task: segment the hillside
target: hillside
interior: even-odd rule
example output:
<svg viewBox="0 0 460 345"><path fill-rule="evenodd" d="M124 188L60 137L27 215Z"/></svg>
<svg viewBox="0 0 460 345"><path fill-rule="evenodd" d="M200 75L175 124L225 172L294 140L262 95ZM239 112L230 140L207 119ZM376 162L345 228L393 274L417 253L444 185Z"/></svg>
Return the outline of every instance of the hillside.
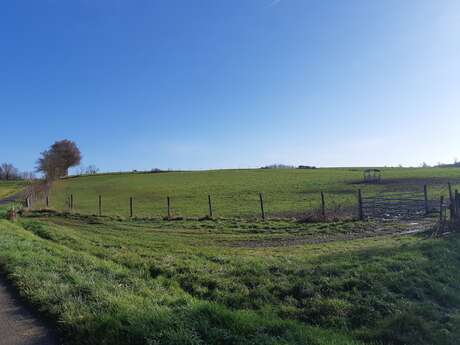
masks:
<svg viewBox="0 0 460 345"><path fill-rule="evenodd" d="M134 215L141 217L160 217L166 215L166 197L170 196L173 215L192 217L199 217L208 214L208 194L211 195L214 215L227 217L248 216L256 216L260 214L259 193L263 193L266 213L271 217L288 217L305 213L319 208L320 192L325 192L326 207L331 214L352 214L356 211L357 189L362 189L365 195L389 191L423 191L423 184L428 184L430 196L434 198L447 191L447 182L451 181L455 187L460 187L460 168L390 168L382 170L382 182L378 184L362 184L362 169L342 168L309 170L287 169L219 170L214 171L172 172L144 174L137 173L115 174L105 174L64 179L56 182L50 194L50 207L65 211L68 207L66 199L72 194L74 199L74 211L91 214L98 213L98 196L101 195L103 215L129 216L129 198L134 197ZM44 206L38 203L37 207Z"/></svg>

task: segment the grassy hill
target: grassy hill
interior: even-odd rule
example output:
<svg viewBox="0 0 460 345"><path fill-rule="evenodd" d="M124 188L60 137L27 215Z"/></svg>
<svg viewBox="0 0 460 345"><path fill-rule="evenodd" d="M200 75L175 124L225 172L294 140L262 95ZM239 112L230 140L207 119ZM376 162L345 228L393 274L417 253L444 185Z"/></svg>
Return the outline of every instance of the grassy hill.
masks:
<svg viewBox="0 0 460 345"><path fill-rule="evenodd" d="M258 192L264 192L268 216L286 216L308 212L318 207L320 191L325 192L330 211L338 205L345 210L355 210L357 189L361 188L365 195L393 191L423 191L423 184L428 184L431 199L447 193L447 182L451 181L456 189L460 187L460 169L450 168L428 169L384 169L381 184L363 184L361 169L271 170L234 170L140 174L106 174L63 179L55 182L50 195L51 207L64 210L66 197L73 193L76 212L96 214L98 194L103 196L103 214L128 216L129 197L134 197L135 216L165 216L165 196L171 196L175 214L198 217L207 213L207 195L212 194L216 216L229 217L210 220L178 220L173 222L156 219L124 219L52 212L28 212L16 223L0 220L0 264L23 296L58 325L68 344L213 345L277 344L358 345L368 344L421 345L453 345L458 343L460 326L460 256L460 240L457 233L438 239L412 232L430 227L434 220L412 221L307 223L284 219L261 221L232 217L257 215L259 211Z"/></svg>
<svg viewBox="0 0 460 345"><path fill-rule="evenodd" d="M356 195L358 188L362 189L365 195L386 191L423 191L423 184L429 184L430 198L438 197L440 193L446 194L446 187L448 180L460 188L460 168L396 168L382 169L382 184L372 185L362 183L362 169L337 168L304 170L294 169L279 169L225 170L188 172L105 174L64 179L55 183L50 194L50 207L60 210L66 210L66 198L73 193L75 211L90 214L97 214L98 196L102 196L103 214L110 215L129 216L129 198L134 197L134 215L141 217L158 217L166 215L166 197L170 195L173 214L182 216L199 217L208 214L207 194L211 194L215 216L235 217L240 216L255 216L260 214L259 193L263 193L267 215L274 217L287 217L301 214L319 208L321 190L325 193L327 209L332 212L355 212L357 199Z"/></svg>

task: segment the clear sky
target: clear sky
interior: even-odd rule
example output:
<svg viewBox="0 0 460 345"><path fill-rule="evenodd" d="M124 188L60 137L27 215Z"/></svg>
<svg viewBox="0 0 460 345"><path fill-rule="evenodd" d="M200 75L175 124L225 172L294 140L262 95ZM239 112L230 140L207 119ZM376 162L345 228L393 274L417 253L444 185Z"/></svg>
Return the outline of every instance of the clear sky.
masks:
<svg viewBox="0 0 460 345"><path fill-rule="evenodd" d="M422 162L447 162L460 157L460 0L325 1L321 0L147 0L143 1L111 0L17 0L0 3L0 161L10 161L22 170L32 170L40 153L56 140L66 138L77 141L84 156L84 165L95 164L103 171L159 168L192 169L252 167L270 163L307 164L322 166L418 165Z"/></svg>

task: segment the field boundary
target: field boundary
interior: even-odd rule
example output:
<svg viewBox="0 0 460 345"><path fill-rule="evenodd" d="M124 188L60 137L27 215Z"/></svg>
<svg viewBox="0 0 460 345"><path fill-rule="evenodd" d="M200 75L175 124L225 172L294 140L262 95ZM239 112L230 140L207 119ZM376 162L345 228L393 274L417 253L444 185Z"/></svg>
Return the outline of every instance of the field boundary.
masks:
<svg viewBox="0 0 460 345"><path fill-rule="evenodd" d="M246 213L238 214L233 214L221 207L221 201L226 199L229 195L213 195L203 193L202 204L204 211L200 214L195 211L193 215L175 208L176 204L180 204L180 197L165 196L163 207L161 207L161 196L156 195L151 202L155 202L155 207L150 208L145 200L138 201L133 195L126 199L124 217L120 215L119 211L114 213L121 218L140 218L136 210L141 209L142 218L160 218L168 220L194 218L205 218L212 219L218 214L225 214L226 218L269 219L279 218L284 219L294 219L306 221L322 221L342 219L355 219L359 220L372 219L402 219L423 218L441 212L442 208L440 200L428 197L428 185L424 184L423 191L398 191L382 192L375 194L364 194L362 189L357 189L355 196L353 191L348 193L352 201L345 205L333 199L333 193L317 192L317 204L303 208L295 206L291 210L280 211L272 210L270 206L279 202L273 194L267 197L262 192L245 194L241 202L245 206L249 206ZM63 211L102 216L107 215L114 215L110 206L106 206L103 194L95 195L94 200L82 199L77 199L77 195L71 192L65 194L63 207L51 207L50 190L50 184L38 184L25 190L23 204L28 210L39 209L54 209L58 211ZM450 183L448 183L449 192L448 205L453 204L454 193ZM85 205L87 210L83 211L76 206L77 202ZM111 196L108 203L121 200ZM94 205L93 211L88 210L88 204ZM309 193L309 197L316 195L316 193ZM186 195L182 199L187 201ZM150 215L148 209L153 210ZM234 202L239 202L236 197Z"/></svg>

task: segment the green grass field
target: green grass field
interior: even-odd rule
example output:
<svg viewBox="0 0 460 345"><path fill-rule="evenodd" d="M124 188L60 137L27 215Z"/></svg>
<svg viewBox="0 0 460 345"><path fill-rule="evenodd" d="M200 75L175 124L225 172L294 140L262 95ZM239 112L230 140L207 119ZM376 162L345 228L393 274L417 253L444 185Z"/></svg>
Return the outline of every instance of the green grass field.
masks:
<svg viewBox="0 0 460 345"><path fill-rule="evenodd" d="M86 214L96 214L98 209L98 195L102 196L102 214L125 217L129 215L129 198L134 197L134 215L140 217L162 217L166 215L166 197L170 195L173 216L200 217L208 213L207 194L212 196L214 215L220 217L258 216L260 212L259 203L259 192L264 194L266 214L271 217L288 217L301 215L319 208L321 191L325 193L327 210L332 214L346 213L351 214L356 213L357 191L361 187L365 196L388 191L412 191L423 192L423 184L428 184L430 198L438 198L440 193L447 194L447 182L451 181L455 188L460 188L460 168L393 168L383 169L383 179L381 184L376 185L362 184L362 169L324 169L306 170L288 169L266 170L257 169L247 170L230 170L191 172L176 172L149 174L111 174L64 179L56 182L50 194L50 207L59 210L67 210L66 199L72 193L74 198L74 211ZM43 203L39 203L36 207L42 207Z"/></svg>
<svg viewBox="0 0 460 345"><path fill-rule="evenodd" d="M23 181L0 181L0 199L10 196L22 190L27 184L27 182Z"/></svg>
<svg viewBox="0 0 460 345"><path fill-rule="evenodd" d="M374 222L341 221L317 223L295 221L289 218L318 209L320 191L325 192L328 213L353 212L356 207L356 192L359 187L365 195L401 191L422 191L424 184L429 184L429 197L434 199L447 192L447 181L460 188L460 169L435 169L384 169L381 184L363 184L361 169L273 170L233 170L144 174L109 174L64 179L55 182L50 194L50 208L66 211L65 201L68 195L74 195L74 212L61 214L44 211L28 213L16 223L0 220L0 265L25 298L58 326L67 344L212 345L278 344L455 345L460 337L460 238L457 233L441 239L430 239L423 234L409 235L404 232L431 227L433 219L421 220L416 223L400 221ZM207 214L207 194L212 194L215 219L164 221L166 196L171 196L174 215L198 218ZM259 213L258 192L264 193L268 221L254 220ZM114 217L95 217L98 195L102 195L104 215ZM133 196L135 219L127 220L129 200Z"/></svg>
<svg viewBox="0 0 460 345"><path fill-rule="evenodd" d="M86 216L38 213L14 223L0 219L0 264L25 298L59 327L68 344L176 344L232 344L236 345L255 344L360 344L455 345L460 337L460 239L457 234L441 239L428 239L423 235L384 235L384 230L399 233L410 225L402 223L343 222L311 224L279 220L260 222L243 220L183 221L142 220L124 221Z"/></svg>

